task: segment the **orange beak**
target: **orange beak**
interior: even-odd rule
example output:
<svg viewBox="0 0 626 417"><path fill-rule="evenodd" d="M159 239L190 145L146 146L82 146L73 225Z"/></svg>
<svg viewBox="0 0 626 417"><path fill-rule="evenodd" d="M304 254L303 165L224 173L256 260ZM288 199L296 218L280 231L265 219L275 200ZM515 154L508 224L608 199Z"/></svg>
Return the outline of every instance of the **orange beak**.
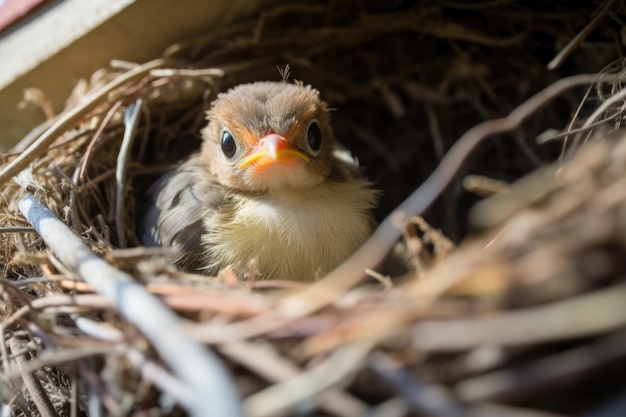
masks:
<svg viewBox="0 0 626 417"><path fill-rule="evenodd" d="M285 138L275 133L271 133L260 138L253 152L248 156L239 164L238 169L242 169L250 165L255 165L258 169L262 169L267 166L277 162L289 164L297 160L309 161L309 157L300 151L291 147Z"/></svg>

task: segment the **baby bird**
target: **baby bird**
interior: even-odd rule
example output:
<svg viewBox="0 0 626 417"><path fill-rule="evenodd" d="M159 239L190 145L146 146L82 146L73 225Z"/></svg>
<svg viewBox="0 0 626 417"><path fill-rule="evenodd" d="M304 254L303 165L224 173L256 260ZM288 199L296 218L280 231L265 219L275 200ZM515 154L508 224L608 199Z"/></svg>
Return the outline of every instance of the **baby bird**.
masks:
<svg viewBox="0 0 626 417"><path fill-rule="evenodd" d="M145 246L163 245L170 248L170 260L186 270L214 275L226 267L231 267L242 277L253 261L258 279L281 279L309 281L329 272L355 251L371 235L373 223L370 210L375 204L377 194L359 174L358 165L348 152L335 146L327 105L319 97L319 91L300 83L274 82L259 82L238 86L218 96L208 113L209 125L202 131L203 143L200 151L159 179L152 188L140 235Z"/></svg>

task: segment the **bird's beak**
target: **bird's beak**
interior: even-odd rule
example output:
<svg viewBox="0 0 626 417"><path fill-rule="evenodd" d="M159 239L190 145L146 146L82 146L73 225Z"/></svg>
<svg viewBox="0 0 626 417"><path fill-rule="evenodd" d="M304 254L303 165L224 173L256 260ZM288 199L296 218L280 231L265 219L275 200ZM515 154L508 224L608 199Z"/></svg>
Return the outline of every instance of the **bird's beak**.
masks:
<svg viewBox="0 0 626 417"><path fill-rule="evenodd" d="M238 169L242 169L253 164L258 168L263 168L276 162L289 163L293 162L298 159L309 162L309 157L297 149L293 148L284 137L274 133L271 133L260 138L252 153L249 155L239 164Z"/></svg>

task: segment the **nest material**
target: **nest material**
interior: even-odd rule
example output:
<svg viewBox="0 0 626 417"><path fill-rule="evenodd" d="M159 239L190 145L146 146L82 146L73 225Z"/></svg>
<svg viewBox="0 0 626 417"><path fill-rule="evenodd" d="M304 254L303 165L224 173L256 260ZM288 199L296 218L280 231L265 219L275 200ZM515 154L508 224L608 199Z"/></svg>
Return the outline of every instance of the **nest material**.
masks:
<svg viewBox="0 0 626 417"><path fill-rule="evenodd" d="M551 103L538 96L526 106L526 124L512 116L470 131L478 122L521 111L520 102L568 73L599 72L617 53L611 41L624 12L619 2L556 3L529 7L517 2L469 5L451 2L392 2L380 7L356 1L313 5L285 3L255 19L238 23L170 48L162 59L140 66L119 63L78 86L63 113L20 143L14 153L5 155L1 245L3 265L2 397L15 415L89 415L95 404L109 415L184 415L186 409L199 414L162 346L127 314L127 304L95 293L89 277L72 268L61 246L49 250L18 210L18 202L29 191L111 265L129 275L181 316L188 337L211 346L228 368L228 375L206 375L211 383L235 386L249 416L308 415L357 416L434 415L438 416L579 414L596 410L625 393L615 378L624 372L624 284L626 139L621 131L623 98L619 83L597 83L581 106L584 91L548 87ZM135 228L145 188L167 167L197 149L205 111L217 93L240 82L281 78L275 68L289 63L293 77L312 84L337 111L333 116L336 135L356 154L385 195L377 215L382 219L438 166L433 177L408 203L439 197L425 216L434 229L421 217L411 217L394 247L393 215L370 244L375 258L389 258L365 285L357 286L364 265L357 257L323 281L309 286L290 282L237 282L227 270L214 279L182 273L164 262L160 253L137 247ZM494 194L471 211L473 225L486 230L467 237L467 213L479 197L462 189L462 178L477 191ZM545 63L560 52L572 54L557 72L545 70ZM488 141L469 154L462 146L490 135L501 134L501 141ZM553 140L537 146L532 139L547 130ZM601 71L618 80L621 63ZM17 182L5 181L29 163ZM458 177L444 193L445 180L454 174Z"/></svg>

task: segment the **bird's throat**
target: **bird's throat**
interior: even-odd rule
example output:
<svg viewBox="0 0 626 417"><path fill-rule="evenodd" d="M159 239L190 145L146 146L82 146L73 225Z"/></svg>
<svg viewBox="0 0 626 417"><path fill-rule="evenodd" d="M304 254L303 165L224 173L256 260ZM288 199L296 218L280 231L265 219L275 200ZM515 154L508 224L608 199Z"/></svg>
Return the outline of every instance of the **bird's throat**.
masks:
<svg viewBox="0 0 626 417"><path fill-rule="evenodd" d="M374 203L375 193L368 188L365 182L353 181L348 183L338 183L328 184L324 187L316 187L308 192L270 193L254 196L233 195L230 204L214 217L207 227L211 232L205 236L204 244L210 252L208 257L218 261L211 267L215 269L231 266L240 271L245 267L241 260L258 260L259 279L312 280L320 272L327 273L358 248L371 233L371 220L367 212Z"/></svg>

